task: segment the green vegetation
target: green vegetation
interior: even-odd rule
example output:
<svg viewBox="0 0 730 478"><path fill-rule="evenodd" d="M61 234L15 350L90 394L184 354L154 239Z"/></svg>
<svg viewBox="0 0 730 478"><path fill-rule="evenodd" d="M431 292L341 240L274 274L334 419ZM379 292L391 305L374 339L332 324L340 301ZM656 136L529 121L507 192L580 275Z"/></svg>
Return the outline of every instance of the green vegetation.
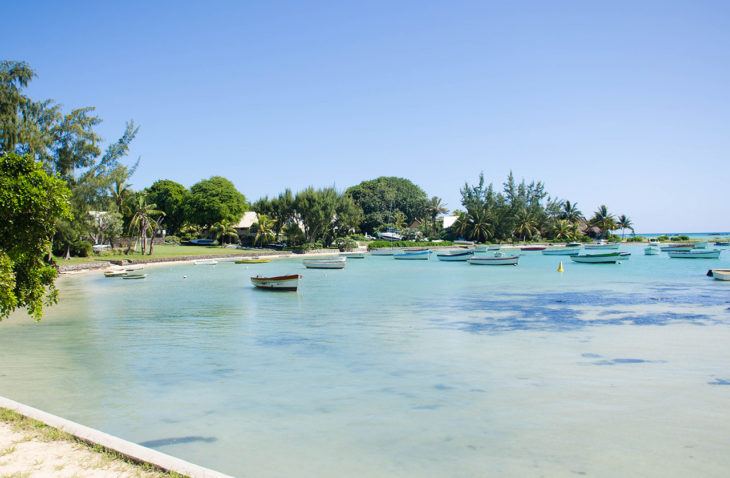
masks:
<svg viewBox="0 0 730 478"><path fill-rule="evenodd" d="M371 235L388 227L393 227L400 230L410 225L418 218L425 218L424 214L428 201L428 197L422 189L407 179L395 177L380 177L374 180L364 181L345 190L345 195L351 197L362 210L363 218L359 225L361 231Z"/></svg>
<svg viewBox="0 0 730 478"><path fill-rule="evenodd" d="M396 248L421 247L429 247L452 246L454 242L448 241L435 242L429 241L374 241L369 244L369 248L373 249L380 248L387 248L391 247Z"/></svg>
<svg viewBox="0 0 730 478"><path fill-rule="evenodd" d="M155 246L154 255L155 259L162 259L174 257L210 255L233 255L260 254L262 251L247 250L224 248L217 246L196 246L174 245L163 244ZM139 252L126 254L118 250L114 251L107 251L87 257L74 257L61 263L66 264L75 264L99 262L132 260L149 259L149 255L143 255ZM54 256L57 261L61 259Z"/></svg>
<svg viewBox="0 0 730 478"><path fill-rule="evenodd" d="M94 443L90 443L75 437L72 435L49 426L39 421L21 415L14 411L0 407L0 421L10 424L12 428L16 431L24 432L30 439L36 439L44 442L61 441L65 441L79 444L89 449L102 454L110 459L126 463L135 467L141 471L154 473L154 476L176 478L186 478L186 475L182 475L177 473L164 470L149 463L136 461L124 455ZM0 455L13 453L14 448L4 450L0 450Z"/></svg>

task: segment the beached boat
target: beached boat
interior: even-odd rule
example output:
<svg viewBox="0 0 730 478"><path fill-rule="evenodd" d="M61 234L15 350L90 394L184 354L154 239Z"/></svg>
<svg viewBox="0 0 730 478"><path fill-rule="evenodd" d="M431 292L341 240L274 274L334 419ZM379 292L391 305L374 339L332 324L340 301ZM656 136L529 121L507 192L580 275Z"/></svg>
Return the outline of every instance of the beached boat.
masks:
<svg viewBox="0 0 730 478"><path fill-rule="evenodd" d="M511 265L518 266L519 257L518 255L512 256L508 256L501 254L497 255L484 257L473 257L468 259L468 263L474 265Z"/></svg>
<svg viewBox="0 0 730 478"><path fill-rule="evenodd" d="M580 254L580 247L568 247L564 247L548 248L542 251L543 255L568 256L576 255Z"/></svg>
<svg viewBox="0 0 730 478"><path fill-rule="evenodd" d="M341 269L345 268L346 262L347 257L337 257L333 258L322 258L304 259L302 262L306 268L311 269Z"/></svg>
<svg viewBox="0 0 730 478"><path fill-rule="evenodd" d="M527 246L523 247L520 247L520 250L523 251L542 251L546 249L548 247L544 246Z"/></svg>
<svg viewBox="0 0 730 478"><path fill-rule="evenodd" d="M668 254L670 258L697 259L718 259L720 255L721 251L716 249L712 250L708 249L704 250L691 249L689 250L673 251L669 251Z"/></svg>
<svg viewBox="0 0 730 478"><path fill-rule="evenodd" d="M713 274L713 278L717 280L726 281L730 281L730 271L714 271Z"/></svg>
<svg viewBox="0 0 730 478"><path fill-rule="evenodd" d="M259 276L251 277L251 281L255 287L263 289L285 291L296 291L302 276L298 274L292 274L294 275L289 275L266 277Z"/></svg>
<svg viewBox="0 0 730 478"><path fill-rule="evenodd" d="M248 264L263 263L267 263L271 261L271 259L267 258L245 258L234 261L237 264Z"/></svg>
<svg viewBox="0 0 730 478"><path fill-rule="evenodd" d="M370 254L374 256L393 256L396 252L400 252L397 250L390 248L392 249L374 249L370 251Z"/></svg>
<svg viewBox="0 0 730 478"><path fill-rule="evenodd" d="M387 241L399 241L402 239L402 235L401 235L394 231L388 231L384 232L379 232L376 234L379 239Z"/></svg>
<svg viewBox="0 0 730 478"><path fill-rule="evenodd" d="M399 260L430 260L430 250L425 250L423 251L418 251L404 252L398 253L393 255L393 258Z"/></svg>
<svg viewBox="0 0 730 478"><path fill-rule="evenodd" d="M129 280L145 279L147 276L147 274L126 274L122 276L122 279Z"/></svg>
<svg viewBox="0 0 730 478"><path fill-rule="evenodd" d="M644 249L645 256L646 255L659 255L661 251L659 247L657 246L649 246Z"/></svg>
<svg viewBox="0 0 730 478"><path fill-rule="evenodd" d="M462 251L464 250L456 250L450 251L438 252L436 255L439 261L466 261L474 255L474 251L472 250Z"/></svg>
<svg viewBox="0 0 730 478"><path fill-rule="evenodd" d="M194 263L196 265L216 265L217 263L217 261L212 259L203 259L199 260L195 260Z"/></svg>
<svg viewBox="0 0 730 478"><path fill-rule="evenodd" d="M617 252L607 252L609 253L585 254L581 254L574 256L570 256L571 260L578 263L616 263L621 260L621 253Z"/></svg>

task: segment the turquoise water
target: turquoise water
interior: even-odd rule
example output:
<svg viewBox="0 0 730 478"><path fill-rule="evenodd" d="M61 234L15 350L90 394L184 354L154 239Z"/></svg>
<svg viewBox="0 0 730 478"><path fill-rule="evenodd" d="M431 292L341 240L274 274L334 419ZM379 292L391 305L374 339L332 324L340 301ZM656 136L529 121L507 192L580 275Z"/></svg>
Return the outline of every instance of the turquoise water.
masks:
<svg viewBox="0 0 730 478"><path fill-rule="evenodd" d="M0 323L0 394L172 455L237 476L278 477L376 476L401 477L564 476L725 476L730 465L730 284L705 277L708 268L730 268L730 250L718 260L685 260L643 255L643 246L623 246L633 257L619 265L574 264L567 258L526 253L517 267L494 267L432 261L397 261L385 256L348 261L346 270L305 270L300 259L277 260L267 264L199 266L182 264L148 267L146 281L107 279L99 271L60 279L61 300L38 325L22 314ZM257 274L302 273L299 293L274 293L253 289L248 277ZM562 259L565 273L555 271Z"/></svg>

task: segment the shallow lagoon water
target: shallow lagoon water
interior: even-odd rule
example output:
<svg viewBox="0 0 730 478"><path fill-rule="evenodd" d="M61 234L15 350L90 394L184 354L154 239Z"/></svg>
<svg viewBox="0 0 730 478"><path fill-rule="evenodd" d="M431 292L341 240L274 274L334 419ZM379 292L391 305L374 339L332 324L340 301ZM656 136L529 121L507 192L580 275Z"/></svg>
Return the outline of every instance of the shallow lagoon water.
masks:
<svg viewBox="0 0 730 478"><path fill-rule="evenodd" d="M431 261L397 261L385 256L348 261L346 270L305 270L300 259L277 260L267 264L201 266L182 264L148 267L146 281L111 280L96 272L61 278L61 303L49 310L40 325L21 314L0 323L0 394L169 454L237 476L453 476L724 476L730 467L730 284L704 277L708 268L730 268L730 251L717 260L685 260L643 255L642 246L624 247L633 257L620 265L573 264L569 259L526 252L518 267L493 267ZM253 289L248 277L257 274L302 273L300 293L274 293ZM566 272L555 272L562 259Z"/></svg>

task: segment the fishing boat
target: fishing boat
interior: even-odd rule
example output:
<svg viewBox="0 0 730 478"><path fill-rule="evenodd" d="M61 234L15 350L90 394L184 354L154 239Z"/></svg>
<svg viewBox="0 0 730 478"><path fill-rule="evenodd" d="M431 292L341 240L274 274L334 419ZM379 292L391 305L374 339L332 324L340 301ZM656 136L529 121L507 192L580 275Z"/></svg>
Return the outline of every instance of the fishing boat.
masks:
<svg viewBox="0 0 730 478"><path fill-rule="evenodd" d="M566 247L582 247L582 243L578 242L570 242L566 244Z"/></svg>
<svg viewBox="0 0 730 478"><path fill-rule="evenodd" d="M627 252L621 252L619 253L620 257L620 260L625 261L625 260L629 260L631 256L631 253Z"/></svg>
<svg viewBox="0 0 730 478"><path fill-rule="evenodd" d="M263 263L267 263L271 261L271 259L267 258L243 258L235 261L236 264L248 264Z"/></svg>
<svg viewBox="0 0 730 478"><path fill-rule="evenodd" d="M709 269L706 275L709 277L714 277L714 274L717 273L730 273L730 269Z"/></svg>
<svg viewBox="0 0 730 478"><path fill-rule="evenodd" d="M472 246L475 244L474 241L471 241L459 239L452 242L454 243L452 244L457 245Z"/></svg>
<svg viewBox="0 0 730 478"><path fill-rule="evenodd" d="M396 252L400 251L396 250L392 249L374 249L370 251L370 254L374 256L393 256Z"/></svg>
<svg viewBox="0 0 730 478"><path fill-rule="evenodd" d="M145 279L147 276L147 274L126 274L122 276L122 279L129 280Z"/></svg>
<svg viewBox="0 0 730 478"><path fill-rule="evenodd" d="M621 253L617 252L607 252L609 253L587 254L581 254L574 256L570 256L571 260L578 263L616 263L621 260Z"/></svg>
<svg viewBox="0 0 730 478"><path fill-rule="evenodd" d="M348 252L346 253L342 253L341 252L340 257L345 257L351 259L363 259L365 258L365 254L361 252Z"/></svg>
<svg viewBox="0 0 730 478"><path fill-rule="evenodd" d="M661 251L664 252L670 252L683 251L690 250L694 248L694 244L670 244L666 245L660 246Z"/></svg>
<svg viewBox="0 0 730 478"><path fill-rule="evenodd" d="M519 257L518 255L512 256L506 256L500 253L499 255L483 257L473 257L468 259L468 263L474 265L511 265L518 266Z"/></svg>
<svg viewBox="0 0 730 478"><path fill-rule="evenodd" d="M469 250L465 251L461 250L450 251L438 252L436 255L439 261L466 261L474 255L474 250Z"/></svg>
<svg viewBox="0 0 730 478"><path fill-rule="evenodd" d="M305 259L302 261L305 267L309 269L344 269L346 264L346 257L336 257L334 258L321 258Z"/></svg>
<svg viewBox="0 0 730 478"><path fill-rule="evenodd" d="M217 261L212 259L203 259L199 260L195 260L194 263L196 265L216 265L217 263Z"/></svg>
<svg viewBox="0 0 730 478"><path fill-rule="evenodd" d="M520 250L523 251L542 251L546 249L546 246L527 246L525 247L521 247Z"/></svg>
<svg viewBox="0 0 730 478"><path fill-rule="evenodd" d="M542 255L566 256L571 256L580 254L580 247L569 247L565 246L567 247L548 248L542 251Z"/></svg>
<svg viewBox="0 0 730 478"><path fill-rule="evenodd" d="M714 272L713 273L713 278L716 280L726 281L730 281L730 271L716 271Z"/></svg>
<svg viewBox="0 0 730 478"><path fill-rule="evenodd" d="M617 243L599 243L595 244L589 244L585 245L585 249L588 250L603 250L601 251L610 250L618 250L619 248L619 244Z"/></svg>
<svg viewBox="0 0 730 478"><path fill-rule="evenodd" d="M691 250L673 251L669 251L668 254L670 258L698 259L718 259L722 250L712 249L713 250L708 249L704 250L689 249Z"/></svg>
<svg viewBox="0 0 730 478"><path fill-rule="evenodd" d="M128 272L123 269L119 270L109 271L104 272L104 277L124 277L127 273Z"/></svg>
<svg viewBox="0 0 730 478"><path fill-rule="evenodd" d="M298 286L302 276L298 274L294 274L292 275L288 275L268 277L257 276L251 277L251 281L255 287L263 289L285 291L297 291Z"/></svg>
<svg viewBox="0 0 730 478"><path fill-rule="evenodd" d="M659 255L661 251L659 247L657 246L652 246L645 247L644 251L645 255Z"/></svg>
<svg viewBox="0 0 730 478"><path fill-rule="evenodd" d="M706 249L708 245L708 241L700 241L694 243L694 248L697 249Z"/></svg>
<svg viewBox="0 0 730 478"><path fill-rule="evenodd" d="M427 250L421 251L401 252L393 255L393 258L399 260L429 260L431 251Z"/></svg>

